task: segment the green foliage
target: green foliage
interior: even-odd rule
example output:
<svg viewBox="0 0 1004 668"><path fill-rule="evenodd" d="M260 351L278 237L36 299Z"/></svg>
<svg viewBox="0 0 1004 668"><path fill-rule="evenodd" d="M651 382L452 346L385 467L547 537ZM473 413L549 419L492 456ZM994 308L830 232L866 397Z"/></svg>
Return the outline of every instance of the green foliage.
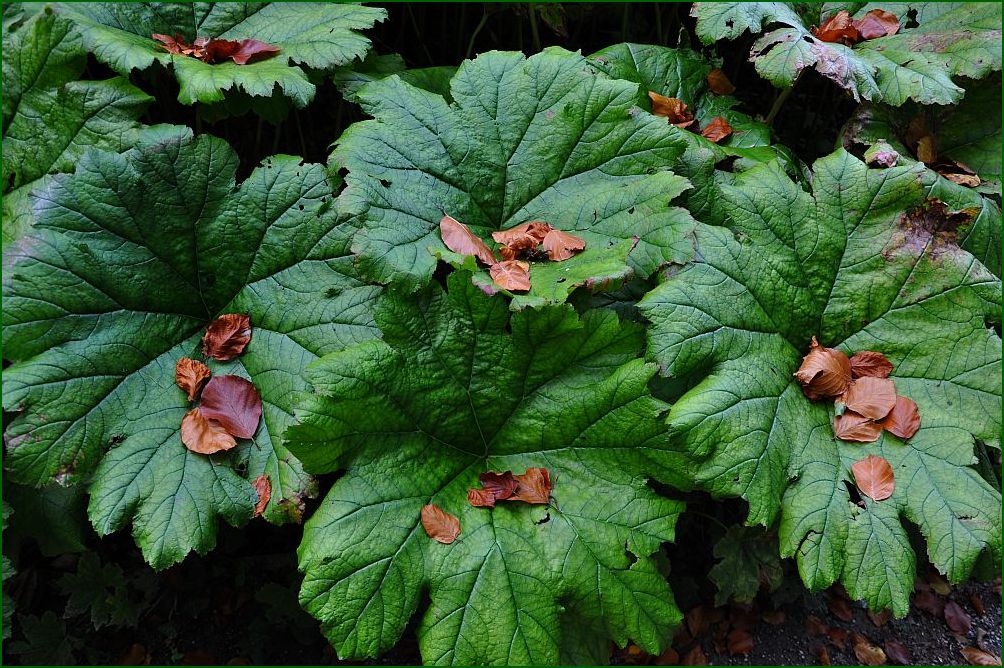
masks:
<svg viewBox="0 0 1004 668"><path fill-rule="evenodd" d="M430 663L555 663L562 645L561 610L574 610L580 625L623 646L630 639L651 653L663 649L681 616L651 555L670 539L682 504L656 495L645 484L646 478L687 486L686 459L669 448L661 415L667 406L649 396L647 384L656 370L636 358L642 347L642 329L600 309L578 316L568 305L511 314L503 300L485 296L462 271L449 277L447 294L435 285L416 298L393 292L382 300L375 315L384 340L367 342L323 358L308 370L315 392L298 407L299 423L288 430L289 446L312 472L346 470L307 525L299 559L305 577L300 601L321 623L342 658L373 657L395 643L418 608L423 588L432 598L418 629L423 659ZM478 474L488 470L521 472L535 466L548 468L556 478L550 507L503 503L492 510L469 506L465 490L477 486ZM430 502L459 517L463 533L452 546L433 542L421 528L420 509Z"/></svg>
<svg viewBox="0 0 1004 668"><path fill-rule="evenodd" d="M22 638L11 643L9 650L13 655L17 656L23 665L75 665L74 651L81 646L81 640L67 634L66 624L51 611L46 611L41 617L30 615L18 615L18 626Z"/></svg>
<svg viewBox="0 0 1004 668"><path fill-rule="evenodd" d="M772 592L782 585L783 571L776 538L760 527L731 526L715 545L713 554L718 560L709 573L709 577L717 586L715 604L721 606L732 600L743 603L751 603L762 587Z"/></svg>
<svg viewBox="0 0 1004 668"><path fill-rule="evenodd" d="M82 554L78 562L76 572L63 575L56 584L62 594L68 596L65 614L66 619L88 613L93 629L100 629L105 626L122 627L136 627L145 604L143 594L131 588L121 568L115 564L102 564L98 556L92 552Z"/></svg>
<svg viewBox="0 0 1004 668"><path fill-rule="evenodd" d="M701 228L698 235L698 261L668 279L641 302L640 309L650 320L649 351L667 375L694 378L691 389L673 406L668 419L674 436L705 460L696 478L716 496L743 496L749 503L748 524L771 525L780 517L781 555L795 557L805 584L815 591L841 579L851 596L905 615L913 587L915 558L902 519L915 523L928 540L928 558L954 582L966 579L983 549L1001 558L1001 496L971 468L976 441L999 446L1001 402L1001 339L988 325L1000 323L1001 281L956 244L959 220L940 216L938 208L924 203L920 167L871 170L846 152L840 151L815 163L813 193L806 193L772 164L749 171L721 191L732 220L731 229ZM894 365L897 390L917 402L922 418L920 431L905 443L887 433L874 444L847 443L833 438L830 406L808 401L792 377L813 334L824 344L847 351L880 350ZM851 480L848 466L871 453L885 457L896 471L896 492L888 501L852 503L845 482Z"/></svg>
<svg viewBox="0 0 1004 668"><path fill-rule="evenodd" d="M79 487L62 487L58 485L50 485L41 489L21 485L8 481L4 486L5 500L14 512L6 539L14 541L30 538L37 542L40 552L47 557L84 551L87 529L86 506L87 502L85 491Z"/></svg>

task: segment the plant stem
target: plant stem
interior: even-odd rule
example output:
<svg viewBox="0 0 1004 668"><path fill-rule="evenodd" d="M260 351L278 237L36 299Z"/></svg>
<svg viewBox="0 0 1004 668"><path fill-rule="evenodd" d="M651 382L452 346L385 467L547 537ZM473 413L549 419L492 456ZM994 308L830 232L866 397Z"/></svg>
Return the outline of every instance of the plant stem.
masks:
<svg viewBox="0 0 1004 668"><path fill-rule="evenodd" d="M530 21L533 44L535 52L541 52L541 44L537 20L535 5L534 3L529 3L529 17Z"/></svg>
<svg viewBox="0 0 1004 668"><path fill-rule="evenodd" d="M797 78L791 86L782 90L775 100L765 120L767 126L772 127L773 122L786 100L789 96L797 83Z"/></svg>
<svg viewBox="0 0 1004 668"><path fill-rule="evenodd" d="M484 10L481 18L471 35L464 58L465 60L470 59L477 36L484 27L487 21L487 11Z"/></svg>

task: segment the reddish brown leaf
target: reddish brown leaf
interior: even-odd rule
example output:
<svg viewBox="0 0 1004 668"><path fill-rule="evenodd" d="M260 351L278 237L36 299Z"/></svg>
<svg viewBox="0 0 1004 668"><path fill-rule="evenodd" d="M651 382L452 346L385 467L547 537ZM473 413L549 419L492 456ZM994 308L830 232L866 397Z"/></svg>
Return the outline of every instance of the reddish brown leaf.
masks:
<svg viewBox="0 0 1004 668"><path fill-rule="evenodd" d="M721 69L715 68L710 71L706 78L709 89L714 93L718 95L730 95L735 92L736 88Z"/></svg>
<svg viewBox="0 0 1004 668"><path fill-rule="evenodd" d="M717 116L701 131L701 135L713 143L718 143L732 134L733 129L724 117Z"/></svg>
<svg viewBox="0 0 1004 668"><path fill-rule="evenodd" d="M860 35L849 12L842 9L819 26L812 28L812 34L818 39L825 42L841 43L849 46L860 41Z"/></svg>
<svg viewBox="0 0 1004 668"><path fill-rule="evenodd" d="M258 517L262 515L270 499L271 493L271 485L270 480L267 474L263 474L258 477L251 483L257 494L258 498L254 511L253 517Z"/></svg>
<svg viewBox="0 0 1004 668"><path fill-rule="evenodd" d="M152 38L157 41L162 42L157 47L170 53L179 55L183 54L185 49L190 48L184 41L180 34L176 34L172 37L164 34L152 34Z"/></svg>
<svg viewBox="0 0 1004 668"><path fill-rule="evenodd" d="M273 45L254 39L245 39L238 41L215 39L207 43L205 49L205 61L211 63L219 63L229 59L239 65L243 65L269 58L279 53L280 49Z"/></svg>
<svg viewBox="0 0 1004 668"><path fill-rule="evenodd" d="M512 500L522 501L529 504L548 504L552 487L548 469L535 467L527 469L525 473L515 476L518 486Z"/></svg>
<svg viewBox="0 0 1004 668"><path fill-rule="evenodd" d="M940 172L943 177L956 184L971 188L974 188L978 186L982 183L981 179L975 175L946 172Z"/></svg>
<svg viewBox="0 0 1004 668"><path fill-rule="evenodd" d="M892 372L894 367L882 353L873 351L859 351L850 357L849 361L851 369L852 378L856 379L867 376L881 378L887 378Z"/></svg>
<svg viewBox="0 0 1004 668"><path fill-rule="evenodd" d="M870 455L851 466L856 485L861 493L876 501L881 501L891 497L894 491L894 473L891 465L885 458L874 455Z"/></svg>
<svg viewBox="0 0 1004 668"><path fill-rule="evenodd" d="M187 393L187 397L189 401L193 401L202 385L211 375L211 371L205 364L187 357L181 357L176 364L176 383L181 389Z"/></svg>
<svg viewBox="0 0 1004 668"><path fill-rule="evenodd" d="M753 636L746 630L735 629L728 634L728 650L730 655L745 655L752 651L754 644Z"/></svg>
<svg viewBox="0 0 1004 668"><path fill-rule="evenodd" d="M816 636L821 636L826 634L828 629L827 625L818 617L814 615L809 615L806 620L806 629L809 634Z"/></svg>
<svg viewBox="0 0 1004 668"><path fill-rule="evenodd" d="M685 620L687 627L690 631L691 635L694 639L700 638L708 629L710 625L708 617L708 607L704 605L700 605L692 608L685 614Z"/></svg>
<svg viewBox="0 0 1004 668"><path fill-rule="evenodd" d="M879 378L866 376L851 382L844 394L840 397L840 401L850 410L872 420L882 420L895 408L897 395L894 381L887 378Z"/></svg>
<svg viewBox="0 0 1004 668"><path fill-rule="evenodd" d="M461 532L461 526L458 518L444 511L434 504L426 504L421 511L421 520L423 527L430 538L444 544L450 544L455 541Z"/></svg>
<svg viewBox="0 0 1004 668"><path fill-rule="evenodd" d="M151 658L150 654L144 645L137 643L133 643L121 656L117 665L126 666L130 666L151 665Z"/></svg>
<svg viewBox="0 0 1004 668"><path fill-rule="evenodd" d="M198 407L185 414L181 424L181 439L185 446L191 451L202 454L211 454L230 449L236 446L236 441L218 422L206 418Z"/></svg>
<svg viewBox="0 0 1004 668"><path fill-rule="evenodd" d="M834 647L838 649L843 650L846 646L848 638L848 632L840 627L831 627L827 629L826 636Z"/></svg>
<svg viewBox="0 0 1004 668"><path fill-rule="evenodd" d="M891 619L891 612L889 609L885 609L878 612L873 612L871 609L867 610L867 615L871 622L877 627L881 627Z"/></svg>
<svg viewBox="0 0 1004 668"><path fill-rule="evenodd" d="M979 666L1001 666L1001 658L978 648L972 647L966 647L961 649L962 654L970 665Z"/></svg>
<svg viewBox="0 0 1004 668"><path fill-rule="evenodd" d="M252 333L250 318L248 314L228 313L218 317L209 325L203 337L203 353L209 357L222 361L228 361L243 353L251 339Z"/></svg>
<svg viewBox="0 0 1004 668"><path fill-rule="evenodd" d="M863 665L872 666L877 666L885 664L886 660L886 656L883 650L872 643L869 639L862 635L855 633L853 637L853 646L854 654Z"/></svg>
<svg viewBox="0 0 1004 668"><path fill-rule="evenodd" d="M700 645L696 645L684 655L680 665L687 666L704 666L708 665L708 660L701 646Z"/></svg>
<svg viewBox="0 0 1004 668"><path fill-rule="evenodd" d="M832 591L827 602L827 606L832 615L845 622L852 622L854 618L853 613L849 602L845 597L836 595Z"/></svg>
<svg viewBox="0 0 1004 668"><path fill-rule="evenodd" d="M532 247L542 242L551 228L546 222L540 221L531 221L505 230L497 231L492 233L492 237L497 243L509 246L525 243L528 238L534 242Z"/></svg>
<svg viewBox="0 0 1004 668"><path fill-rule="evenodd" d="M985 606L983 601L979 594L975 592L972 592L969 597L970 602L976 613L978 617L982 617L985 613Z"/></svg>
<svg viewBox="0 0 1004 668"><path fill-rule="evenodd" d="M847 409L843 414L835 417L833 423L834 434L838 439L853 442L875 442L882 433L882 425Z"/></svg>
<svg viewBox="0 0 1004 668"><path fill-rule="evenodd" d="M920 429L920 418L918 406L912 399L898 395L893 409L880 423L882 428L903 439L909 439Z"/></svg>
<svg viewBox="0 0 1004 668"><path fill-rule="evenodd" d="M670 647L658 657L654 663L654 665L661 666L674 666L679 664L680 658L676 650Z"/></svg>
<svg viewBox="0 0 1004 668"><path fill-rule="evenodd" d="M493 281L502 288L511 291L526 291L530 289L530 264L520 260L504 260L491 266L489 272Z"/></svg>
<svg viewBox="0 0 1004 668"><path fill-rule="evenodd" d="M780 625L784 623L786 618L786 613L782 610L770 610L763 612L762 617L763 621L771 625Z"/></svg>
<svg viewBox="0 0 1004 668"><path fill-rule="evenodd" d="M515 493L518 483L511 471L499 473L489 471L480 474L479 479L482 489L468 489L468 501L472 506L493 508L497 500L509 499Z"/></svg>
<svg viewBox="0 0 1004 668"><path fill-rule="evenodd" d="M937 153L934 135L927 134L919 139L916 148L916 155L918 160L927 164L933 164L937 159Z"/></svg>
<svg viewBox="0 0 1004 668"><path fill-rule="evenodd" d="M853 25L863 40L869 40L895 34L899 30L900 26L899 21L895 14L881 9L873 9L865 14L862 18L853 22Z"/></svg>
<svg viewBox="0 0 1004 668"><path fill-rule="evenodd" d="M884 651L889 659L898 664L903 665L912 665L913 663L911 655L907 648L901 643L895 640L886 640L883 644Z"/></svg>
<svg viewBox="0 0 1004 668"><path fill-rule="evenodd" d="M496 500L495 496L488 490L481 488L469 488L467 494L469 504L474 507L483 507L494 508Z"/></svg>
<svg viewBox="0 0 1004 668"><path fill-rule="evenodd" d="M945 605L944 610L944 618L949 628L955 633L963 636L968 634L972 626L970 616L954 601L949 600Z"/></svg>
<svg viewBox="0 0 1004 668"><path fill-rule="evenodd" d="M913 601L913 605L917 608L926 612L935 617L941 617L944 612L944 601L931 591L918 591L914 596Z"/></svg>
<svg viewBox="0 0 1004 668"><path fill-rule="evenodd" d="M474 256L483 263L490 266L496 262L496 258L485 242L471 232L467 226L448 215L444 215L440 222L440 230L443 242L449 250L462 255Z"/></svg>
<svg viewBox="0 0 1004 668"><path fill-rule="evenodd" d="M253 384L247 380L233 375L215 376L206 385L201 396L201 410L206 418L218 421L227 432L236 437L243 438L252 438L257 429L262 411L262 404L260 396Z"/></svg>
<svg viewBox="0 0 1004 668"><path fill-rule="evenodd" d="M547 251L549 259L553 261L564 261L574 256L576 252L583 250L586 245L584 240L574 235L552 228L546 235L542 242L543 249Z"/></svg>
<svg viewBox="0 0 1004 668"><path fill-rule="evenodd" d="M652 114L667 117L670 124L674 125L681 128L686 128L695 122L694 116L688 109L686 104L677 98L671 98L649 91L648 95L652 103Z"/></svg>
<svg viewBox="0 0 1004 668"><path fill-rule="evenodd" d="M848 358L843 352L836 349L820 346L815 337L812 337L810 350L805 356L801 365L794 375L803 387L803 391L810 400L840 396L846 389L851 380L851 368Z"/></svg>
<svg viewBox="0 0 1004 668"><path fill-rule="evenodd" d="M823 666L828 666L832 665L831 659L828 651L824 644L817 646L815 651L818 665Z"/></svg>

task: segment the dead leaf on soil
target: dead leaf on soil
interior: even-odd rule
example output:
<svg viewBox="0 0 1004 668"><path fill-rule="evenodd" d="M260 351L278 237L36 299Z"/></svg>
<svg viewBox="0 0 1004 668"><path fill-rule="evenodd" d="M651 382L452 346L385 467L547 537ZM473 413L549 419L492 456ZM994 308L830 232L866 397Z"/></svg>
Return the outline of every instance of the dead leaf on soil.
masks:
<svg viewBox="0 0 1004 668"><path fill-rule="evenodd" d="M910 439L920 428L920 418L918 406L912 399L898 395L893 410L880 423L882 428L903 439Z"/></svg>
<svg viewBox="0 0 1004 668"><path fill-rule="evenodd" d="M710 90L717 95L730 95L735 92L736 88L721 69L715 68L710 71L706 78L707 83Z"/></svg>
<svg viewBox="0 0 1004 668"><path fill-rule="evenodd" d="M869 609L866 613L871 622L877 627L880 627L887 623L891 618L891 610L887 608L877 612L875 612Z"/></svg>
<svg viewBox="0 0 1004 668"><path fill-rule="evenodd" d="M263 474L258 477L251 483L257 494L258 498L254 511L253 517L258 517L262 515L270 499L271 493L271 485L270 480L267 474Z"/></svg>
<svg viewBox="0 0 1004 668"><path fill-rule="evenodd" d="M546 235L542 242L542 246L547 253L550 260L555 261L563 261L572 257L578 252L584 249L586 245L585 241L579 237L556 229L551 229Z"/></svg>
<svg viewBox="0 0 1004 668"><path fill-rule="evenodd" d="M839 400L847 409L872 420L880 420L884 418L892 411L896 404L897 398L894 381L887 378L878 378L870 376L866 376L851 382L847 389Z"/></svg>
<svg viewBox="0 0 1004 668"><path fill-rule="evenodd" d="M210 323L203 337L203 353L209 357L222 361L228 361L243 353L251 339L252 333L250 318L248 314L230 313L218 317Z"/></svg>
<svg viewBox="0 0 1004 668"><path fill-rule="evenodd" d="M232 435L239 438L251 438L257 430L262 412L262 403L259 393L250 381L233 375L226 375L213 377L206 385L202 393L200 407L203 414L209 419L215 420Z"/></svg>
<svg viewBox="0 0 1004 668"><path fill-rule="evenodd" d="M206 418L198 407L187 412L181 423L181 439L185 446L191 451L202 454L210 454L231 449L236 446L236 441L218 422Z"/></svg>
<svg viewBox="0 0 1004 668"><path fill-rule="evenodd" d="M885 652L879 647L875 645L867 638L861 634L855 633L853 637L853 649L855 655L862 664L869 666L877 666L885 664L886 660Z"/></svg>
<svg viewBox="0 0 1004 668"><path fill-rule="evenodd" d="M951 600L945 603L944 610L944 618L948 626L952 632L963 636L967 635L971 629L971 618L962 608L957 602Z"/></svg>
<svg viewBox="0 0 1004 668"><path fill-rule="evenodd" d="M895 640L886 640L883 644L884 651L889 659L898 664L903 665L912 665L913 663L911 655L907 648L901 643Z"/></svg>
<svg viewBox="0 0 1004 668"><path fill-rule="evenodd" d="M1001 666L1001 659L1000 657L975 647L966 647L961 649L962 654L970 665L979 666Z"/></svg>
<svg viewBox="0 0 1004 668"><path fill-rule="evenodd" d="M730 655L746 655L753 650L754 640L752 635L747 630L735 629L728 633L728 650Z"/></svg>
<svg viewBox="0 0 1004 668"><path fill-rule="evenodd" d="M922 610L935 617L941 617L944 612L944 601L931 591L918 591L914 596L913 601L913 605L918 609Z"/></svg>
<svg viewBox="0 0 1004 668"><path fill-rule="evenodd" d="M203 363L187 357L183 357L176 362L176 383L181 389L187 393L187 397L189 401L193 401L202 385L211 375L210 369Z"/></svg>
<svg viewBox="0 0 1004 668"><path fill-rule="evenodd" d="M496 258L484 241L474 234L467 226L448 215L444 215L440 222L440 229L442 240L449 250L462 255L473 256L483 263L490 266L496 262Z"/></svg>
<svg viewBox="0 0 1004 668"><path fill-rule="evenodd" d="M834 435L840 440L863 443L877 441L883 429L880 424L847 409L842 415L835 416L833 422Z"/></svg>
<svg viewBox="0 0 1004 668"><path fill-rule="evenodd" d="M676 98L667 97L649 90L648 95L652 103L652 114L667 117L669 123L680 128L686 128L695 122L694 116L688 109L686 104L682 101Z"/></svg>
<svg viewBox="0 0 1004 668"><path fill-rule="evenodd" d="M822 347L813 336L810 349L804 358L801 365L794 375L803 387L803 391L808 398L813 400L836 397L842 394L847 388L851 380L851 368L847 356L840 350Z"/></svg>
<svg viewBox="0 0 1004 668"><path fill-rule="evenodd" d="M461 532L460 522L458 518L446 512L434 504L426 504L421 511L421 520L423 527L430 538L444 544L450 544L455 541Z"/></svg>
<svg viewBox="0 0 1004 668"><path fill-rule="evenodd" d="M530 266L528 262L517 260L505 260L493 264L490 268L489 273L493 281L502 288L511 291L527 291L531 288L530 277Z"/></svg>
<svg viewBox="0 0 1004 668"><path fill-rule="evenodd" d="M696 645L684 655L680 665L687 666L704 666L709 665L708 660L701 646L700 645Z"/></svg>
<svg viewBox="0 0 1004 668"><path fill-rule="evenodd" d="M806 631L813 636L822 636L826 634L828 629L827 625L818 617L814 615L809 615L806 620Z"/></svg>
<svg viewBox="0 0 1004 668"><path fill-rule="evenodd" d="M780 625L784 623L786 618L786 614L783 610L777 609L779 610L767 610L762 613L762 618L765 623L772 625Z"/></svg>
<svg viewBox="0 0 1004 668"><path fill-rule="evenodd" d="M828 666L832 665L831 659L828 651L825 645L820 645L816 647L815 651L818 665L823 666Z"/></svg>
<svg viewBox="0 0 1004 668"><path fill-rule="evenodd" d="M870 455L851 466L856 485L861 493L876 501L882 501L892 496L895 487L893 468L885 458L874 455Z"/></svg>
<svg viewBox="0 0 1004 668"><path fill-rule="evenodd" d="M699 133L705 138L714 143L718 143L732 134L733 129L724 117L717 116Z"/></svg>

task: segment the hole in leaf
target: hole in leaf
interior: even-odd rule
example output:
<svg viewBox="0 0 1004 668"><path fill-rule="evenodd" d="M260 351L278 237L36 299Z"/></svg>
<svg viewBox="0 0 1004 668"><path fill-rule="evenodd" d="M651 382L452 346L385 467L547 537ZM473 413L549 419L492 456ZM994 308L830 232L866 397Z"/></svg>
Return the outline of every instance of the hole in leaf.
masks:
<svg viewBox="0 0 1004 668"><path fill-rule="evenodd" d="M852 503L861 507L864 507L864 503L860 494L857 488L854 484L850 482L845 480L844 483L848 491L851 503Z"/></svg>
<svg viewBox="0 0 1004 668"><path fill-rule="evenodd" d="M625 545L625 554L629 561L629 564L633 566L638 560L637 556L631 552L626 542Z"/></svg>
<svg viewBox="0 0 1004 668"><path fill-rule="evenodd" d="M380 184L385 188L390 188L392 184L392 182L388 180L384 179L379 179Z"/></svg>
<svg viewBox="0 0 1004 668"><path fill-rule="evenodd" d="M906 17L906 21L903 26L904 29L908 29L915 28L919 26L917 19L918 12L914 7L908 10Z"/></svg>
<svg viewBox="0 0 1004 668"><path fill-rule="evenodd" d="M556 283L562 283L566 281L566 279L565 277L561 277L556 280Z"/></svg>
<svg viewBox="0 0 1004 668"><path fill-rule="evenodd" d="M1002 333L1002 325L1001 321L994 322L987 319L985 323L988 329L992 329L996 333L999 338L1003 336Z"/></svg>
<svg viewBox="0 0 1004 668"><path fill-rule="evenodd" d="M549 513L547 513L544 517L534 522L536 525L540 525L549 522L551 518L550 517Z"/></svg>
<svg viewBox="0 0 1004 668"><path fill-rule="evenodd" d="M635 207L630 207L627 211L627 212L629 215L634 213L635 211Z"/></svg>

